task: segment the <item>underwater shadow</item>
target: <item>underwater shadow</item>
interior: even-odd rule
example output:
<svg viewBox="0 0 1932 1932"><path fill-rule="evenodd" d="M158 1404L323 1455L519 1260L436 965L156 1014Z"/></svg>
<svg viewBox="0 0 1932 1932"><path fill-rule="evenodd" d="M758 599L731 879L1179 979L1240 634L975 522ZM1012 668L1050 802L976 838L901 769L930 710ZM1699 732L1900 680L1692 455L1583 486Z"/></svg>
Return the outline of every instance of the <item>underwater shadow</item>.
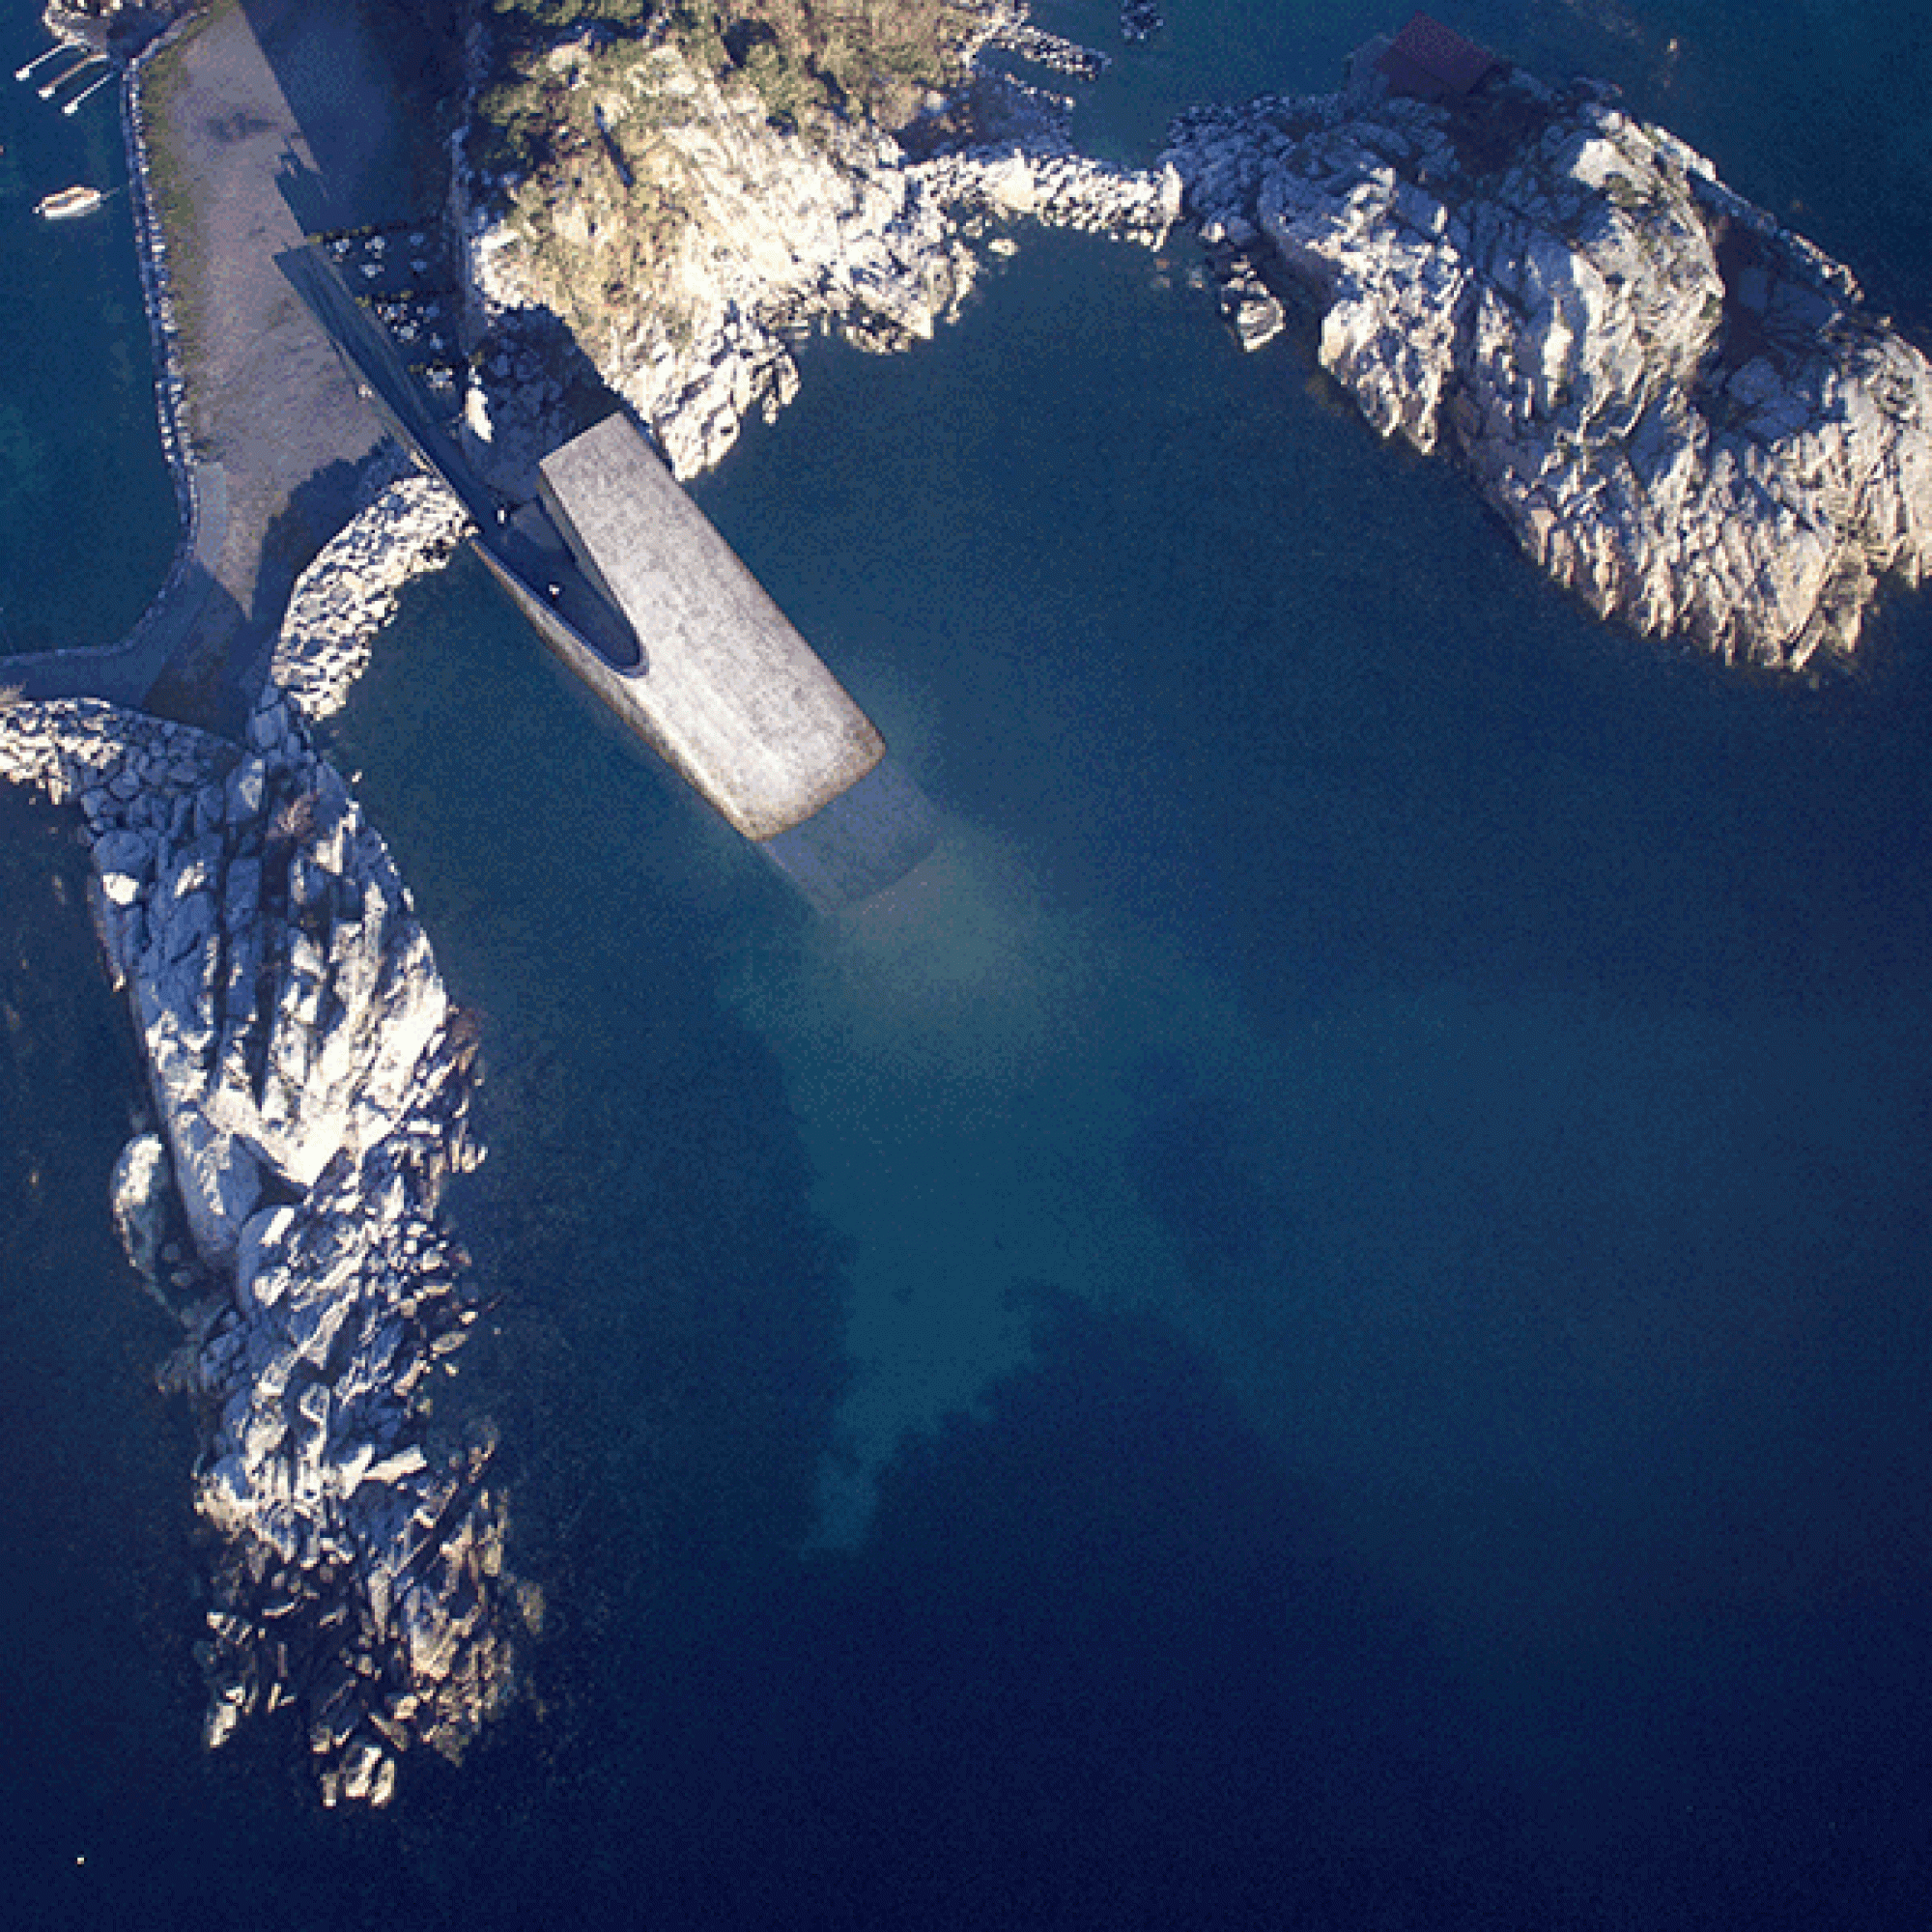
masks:
<svg viewBox="0 0 1932 1932"><path fill-rule="evenodd" d="M1158 1321L1098 1314L1065 1295L1037 1292L1037 1364L1004 1379L979 1409L909 1443L884 1476L870 1540L859 1549L799 1560L773 1550L721 1591L691 1585L706 1615L661 1614L646 1640L578 1658L576 1776L489 1861L593 1914L601 1904L721 1926L1042 1926L1363 1924L1441 1932L1551 1927L1563 1921L1505 1808L1470 1766L1462 1724L1417 1625L1354 1561L1321 1501L1293 1480L1241 1419L1216 1370Z"/></svg>

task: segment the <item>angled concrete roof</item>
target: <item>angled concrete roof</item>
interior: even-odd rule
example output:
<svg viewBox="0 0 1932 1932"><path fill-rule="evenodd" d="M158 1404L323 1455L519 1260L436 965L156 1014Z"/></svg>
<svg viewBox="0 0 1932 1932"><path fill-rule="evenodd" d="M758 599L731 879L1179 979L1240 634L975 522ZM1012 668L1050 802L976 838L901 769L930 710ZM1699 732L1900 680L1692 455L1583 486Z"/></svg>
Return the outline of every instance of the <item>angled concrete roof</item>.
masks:
<svg viewBox="0 0 1932 1932"><path fill-rule="evenodd" d="M1378 64L1395 91L1414 95L1427 99L1466 93L1498 64L1493 53L1418 11L1396 37Z"/></svg>
<svg viewBox="0 0 1932 1932"><path fill-rule="evenodd" d="M659 750L745 836L763 840L801 823L868 772L885 753L879 733L684 491L627 416L611 415L542 461L545 501L579 559L628 618L644 649L643 668L621 674L625 692Z"/></svg>

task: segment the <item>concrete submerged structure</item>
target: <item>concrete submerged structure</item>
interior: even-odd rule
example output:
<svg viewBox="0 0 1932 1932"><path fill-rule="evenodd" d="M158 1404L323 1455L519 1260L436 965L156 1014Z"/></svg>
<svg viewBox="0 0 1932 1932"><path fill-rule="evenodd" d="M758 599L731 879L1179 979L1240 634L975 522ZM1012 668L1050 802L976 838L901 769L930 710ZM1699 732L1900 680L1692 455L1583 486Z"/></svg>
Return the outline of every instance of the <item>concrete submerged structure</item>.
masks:
<svg viewBox="0 0 1932 1932"><path fill-rule="evenodd" d="M933 849L938 826L931 804L892 759L878 730L686 493L629 416L615 412L542 459L539 499L515 506L497 500L442 428L389 341L317 247L283 257L284 271L358 374L365 392L400 439L462 498L475 526L471 548L554 654L818 908L832 911L861 902L900 878Z"/></svg>
<svg viewBox="0 0 1932 1932"><path fill-rule="evenodd" d="M891 763L881 734L673 477L628 416L613 414L545 458L540 465L542 502L576 561L640 640L639 661L628 667L595 667L593 681L680 775L816 903L832 907L864 898L910 869L934 843L934 814L915 785Z"/></svg>
<svg viewBox="0 0 1932 1932"><path fill-rule="evenodd" d="M542 499L575 557L645 643L639 664L619 674L641 727L664 756L745 836L758 841L794 828L872 769L885 754L885 741L624 416L615 413L541 461Z"/></svg>

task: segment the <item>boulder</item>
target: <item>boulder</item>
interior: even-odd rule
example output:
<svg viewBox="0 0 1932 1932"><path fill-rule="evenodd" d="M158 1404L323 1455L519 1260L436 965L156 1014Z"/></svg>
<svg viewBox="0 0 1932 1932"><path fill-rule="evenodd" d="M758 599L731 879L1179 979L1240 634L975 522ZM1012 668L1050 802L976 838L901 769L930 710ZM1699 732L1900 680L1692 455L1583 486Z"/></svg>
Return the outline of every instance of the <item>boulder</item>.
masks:
<svg viewBox="0 0 1932 1932"><path fill-rule="evenodd" d="M93 849L96 866L103 874L112 872L124 874L138 881L146 876L153 863L154 851L151 841L136 830L118 827L104 832L95 841Z"/></svg>
<svg viewBox="0 0 1932 1932"><path fill-rule="evenodd" d="M160 1286L160 1255L165 1238L173 1175L164 1144L157 1133L140 1133L128 1142L118 1158L109 1184L114 1220L128 1260L150 1293L166 1304Z"/></svg>
<svg viewBox="0 0 1932 1932"><path fill-rule="evenodd" d="M261 1308L272 1307L286 1291L287 1277L284 1268L288 1237L295 1224L295 1209L286 1204L252 1214L243 1225L238 1242L236 1264L237 1296L248 1296Z"/></svg>

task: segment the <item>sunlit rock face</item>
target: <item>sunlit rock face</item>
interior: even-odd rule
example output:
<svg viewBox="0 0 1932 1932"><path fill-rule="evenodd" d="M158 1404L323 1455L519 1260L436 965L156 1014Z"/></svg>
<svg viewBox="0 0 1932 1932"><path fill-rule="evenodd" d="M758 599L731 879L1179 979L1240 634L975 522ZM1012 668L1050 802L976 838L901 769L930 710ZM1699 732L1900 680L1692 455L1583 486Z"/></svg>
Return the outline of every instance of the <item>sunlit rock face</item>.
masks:
<svg viewBox="0 0 1932 1932"><path fill-rule="evenodd" d="M895 150L886 137L852 128L811 144L773 129L763 101L749 84L726 90L670 44L615 56L572 43L553 56L562 80L604 135L559 162L556 179L532 179L510 187L500 218L474 223L469 257L473 283L492 310L538 307L559 316L607 382L659 433L675 472L686 477L717 461L753 409L783 404L797 388L787 334L817 320L837 318L854 333L893 343L926 335L971 283L972 266L942 215L891 162Z"/></svg>
<svg viewBox="0 0 1932 1932"><path fill-rule="evenodd" d="M318 721L338 712L368 663L376 637L394 612L400 592L409 582L444 562L469 526L462 505L442 484L428 475L399 469L400 474L370 479L379 486L367 506L323 549L298 580L272 654L270 675L304 718Z"/></svg>
<svg viewBox="0 0 1932 1932"><path fill-rule="evenodd" d="M468 269L481 322L513 345L519 317L548 317L652 429L679 477L715 464L751 412L781 407L798 385L791 349L801 332L831 326L868 348L896 349L929 334L972 286L975 242L993 225L1027 219L1157 242L1185 205L1224 278L1224 308L1244 348L1264 347L1297 300L1317 311L1314 353L1380 433L1454 453L1536 563L1602 614L1743 663L1793 669L1855 653L1878 583L1923 578L1932 518L1932 367L1867 307L1850 272L1725 187L1710 162L1665 131L1631 119L1597 82L1557 91L1502 67L1467 95L1434 103L1362 93L1198 110L1180 119L1158 169L1114 170L1072 154L1065 117L1050 98L980 80L901 142L861 122L828 124L809 140L774 128L754 88L699 71L675 44L578 40L553 49L555 159L529 178L471 185ZM554 376L501 350L480 357L473 418L502 451L545 442L518 423Z"/></svg>
<svg viewBox="0 0 1932 1932"><path fill-rule="evenodd" d="M1156 242L1179 213L1179 181L1093 162L1068 152L1062 104L1019 87L1000 92L996 139L970 133L915 162L898 140L857 116L814 127L810 138L777 128L754 87L702 71L675 44L573 40L558 44L545 64L556 99L553 162L522 180L468 184L467 265L476 322L499 347L485 347L469 423L480 457L563 439L524 433L518 420L535 403L562 404L562 383L525 349L537 332L516 326L520 314L555 318L600 377L649 425L679 479L703 471L725 454L749 415L783 407L799 385L792 351L801 335L828 327L868 351L895 351L930 337L973 287L978 265L970 239L986 220L1019 216Z"/></svg>
<svg viewBox="0 0 1932 1932"><path fill-rule="evenodd" d="M1511 71L1456 103L1330 97L1199 111L1177 124L1168 158L1185 180L1188 210L1232 277L1259 275L1316 310L1318 357L1381 434L1455 454L1534 560L1596 610L1643 633L1682 637L1730 660L1791 668L1853 652L1879 580L1920 581L1932 538L1932 367L1866 307L1851 273L1726 188L1708 160L1664 131L1633 120L1595 83L1556 93Z"/></svg>
<svg viewBox="0 0 1932 1932"><path fill-rule="evenodd" d="M463 1292L465 1262L437 1213L445 1178L478 1158L467 1133L475 1031L450 1005L388 850L272 684L251 718L246 748L87 700L17 707L0 716L0 774L80 804L97 868L96 911L111 973L129 998L146 1055L162 1135L139 1135L117 1169L114 1208L131 1257L152 1288L166 1235L169 1172L198 1261L169 1272L189 1336L163 1377L197 1402L208 1435L195 1481L197 1511L218 1539L207 1638L200 1652L212 1693L205 1741L218 1747L249 1714L292 1705L327 1802L387 1802L399 1753L421 1744L456 1756L509 1694L513 1679L503 1500L491 1482L492 1434L481 1422L454 1440L432 1427L424 1393L478 1317Z"/></svg>

